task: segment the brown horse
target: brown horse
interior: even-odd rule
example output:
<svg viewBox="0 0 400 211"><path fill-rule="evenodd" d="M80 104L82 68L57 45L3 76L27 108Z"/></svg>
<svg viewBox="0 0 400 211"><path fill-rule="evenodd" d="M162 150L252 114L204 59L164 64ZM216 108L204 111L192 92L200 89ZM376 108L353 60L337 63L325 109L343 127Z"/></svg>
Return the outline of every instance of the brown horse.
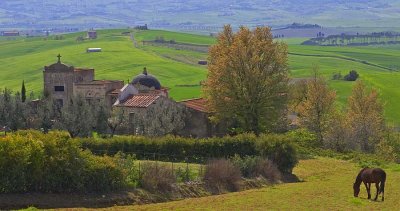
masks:
<svg viewBox="0 0 400 211"><path fill-rule="evenodd" d="M382 193L382 201L384 201L384 190L386 178L386 174L385 171L379 168L363 168L359 173L353 185L354 195L356 197L358 197L360 190L360 186L363 182L367 190L368 195L368 199L371 199L371 192L370 194L371 187L371 183L375 183L376 185L377 193L376 191L375 202L377 199L379 194Z"/></svg>

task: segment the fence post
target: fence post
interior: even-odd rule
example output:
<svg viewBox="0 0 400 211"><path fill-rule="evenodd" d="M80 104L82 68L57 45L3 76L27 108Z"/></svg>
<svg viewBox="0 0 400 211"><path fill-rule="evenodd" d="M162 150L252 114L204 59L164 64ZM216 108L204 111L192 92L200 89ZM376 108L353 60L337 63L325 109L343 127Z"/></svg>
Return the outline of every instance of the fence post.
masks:
<svg viewBox="0 0 400 211"><path fill-rule="evenodd" d="M156 155L154 152L154 157L156 168L156 173L158 173L158 161L156 159Z"/></svg>
<svg viewBox="0 0 400 211"><path fill-rule="evenodd" d="M138 167L139 180L141 180L141 167L140 163L141 165L140 159L138 165L139 169Z"/></svg>
<svg viewBox="0 0 400 211"><path fill-rule="evenodd" d="M199 175L199 178L200 180L203 174L203 166L204 165L200 164L200 169L198 177Z"/></svg>
<svg viewBox="0 0 400 211"><path fill-rule="evenodd" d="M175 163L171 162L172 166L172 175L175 176L174 171L174 164Z"/></svg>
<svg viewBox="0 0 400 211"><path fill-rule="evenodd" d="M187 160L186 163L186 182L189 182L189 164Z"/></svg>

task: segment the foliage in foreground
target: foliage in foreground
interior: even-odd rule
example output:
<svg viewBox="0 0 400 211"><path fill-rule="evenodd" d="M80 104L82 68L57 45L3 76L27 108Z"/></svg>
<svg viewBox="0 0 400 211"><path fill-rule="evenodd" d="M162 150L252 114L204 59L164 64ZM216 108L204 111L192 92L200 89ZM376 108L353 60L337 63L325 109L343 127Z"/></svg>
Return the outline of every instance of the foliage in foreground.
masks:
<svg viewBox="0 0 400 211"><path fill-rule="evenodd" d="M116 137L108 139L73 139L65 132L58 132L54 131L44 135L38 131L20 131L0 137L0 193L31 192L79 192L106 191L126 187L141 187L149 191L170 191L173 184L183 180L187 181L193 178L190 171L183 172L179 166L175 172L171 167L161 164L147 162L137 165L136 158L148 158L162 161L163 157L153 157L154 154L140 153L136 154L131 152L141 152L164 153L168 161L179 162L197 161L201 163L208 160L222 158L239 171L239 179L242 174L238 165L232 165L232 161L224 159L236 156L249 157L263 155L277 164L276 169L280 168L284 172L290 172L297 162L297 157L291 144L278 136L266 135L259 137L249 134L239 136L199 140L182 138L169 136L161 138L129 137ZM256 166L246 167L247 163L242 161L241 166L265 177L269 177L268 172L271 166L269 162L261 162L261 157ZM88 149L101 153L97 156L92 154ZM225 170L217 168L220 172L214 175L218 176ZM218 179L209 176L207 180ZM228 190L235 190L232 185ZM253 177L248 174L243 177ZM236 164L240 162L236 157ZM133 155L123 155L129 153Z"/></svg>
<svg viewBox="0 0 400 211"><path fill-rule="evenodd" d="M241 157L250 156L262 156L267 158L274 162L282 172L290 172L298 161L296 150L290 140L284 135L272 135L265 134L258 137L252 134L244 134L232 137L227 136L219 138L197 139L169 136L153 138L138 136L121 136L108 139L96 139L92 138L82 139L78 139L84 148L88 149L97 154L101 155L105 154L109 155L113 155L120 151L127 154L136 154L138 159L154 159L166 161L171 161L182 162L187 161L201 163L213 158L230 158L236 155Z"/></svg>
<svg viewBox="0 0 400 211"><path fill-rule="evenodd" d="M120 168L115 159L107 156L94 156L88 151L83 151L78 144L70 139L64 133L52 133L45 135L38 132L29 132L25 134L22 132L0 138L0 193L21 192L77 192L106 191L122 187L125 183L124 178L124 170Z"/></svg>

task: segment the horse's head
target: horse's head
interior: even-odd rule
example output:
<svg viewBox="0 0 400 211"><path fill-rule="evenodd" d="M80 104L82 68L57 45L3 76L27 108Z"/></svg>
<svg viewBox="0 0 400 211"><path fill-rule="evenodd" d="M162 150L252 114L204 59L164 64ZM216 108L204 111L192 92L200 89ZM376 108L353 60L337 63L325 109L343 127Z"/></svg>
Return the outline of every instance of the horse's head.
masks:
<svg viewBox="0 0 400 211"><path fill-rule="evenodd" d="M354 195L354 197L358 197L360 190L360 185L357 185L355 182L353 185Z"/></svg>

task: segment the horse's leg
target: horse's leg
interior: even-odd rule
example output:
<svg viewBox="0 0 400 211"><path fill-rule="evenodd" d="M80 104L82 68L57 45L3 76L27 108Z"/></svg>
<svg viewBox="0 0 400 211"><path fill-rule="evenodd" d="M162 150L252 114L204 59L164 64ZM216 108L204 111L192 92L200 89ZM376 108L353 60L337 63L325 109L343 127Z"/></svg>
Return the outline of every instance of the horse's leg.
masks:
<svg viewBox="0 0 400 211"><path fill-rule="evenodd" d="M366 188L368 196L368 200L369 199L371 198L369 188L367 183L365 181L364 184Z"/></svg>
<svg viewBox="0 0 400 211"><path fill-rule="evenodd" d="M368 183L368 199L371 199L371 183Z"/></svg>
<svg viewBox="0 0 400 211"><path fill-rule="evenodd" d="M380 189L379 182L377 182L376 185L376 197L373 199L376 201L378 197L379 193L379 189L380 191L379 187Z"/></svg>

